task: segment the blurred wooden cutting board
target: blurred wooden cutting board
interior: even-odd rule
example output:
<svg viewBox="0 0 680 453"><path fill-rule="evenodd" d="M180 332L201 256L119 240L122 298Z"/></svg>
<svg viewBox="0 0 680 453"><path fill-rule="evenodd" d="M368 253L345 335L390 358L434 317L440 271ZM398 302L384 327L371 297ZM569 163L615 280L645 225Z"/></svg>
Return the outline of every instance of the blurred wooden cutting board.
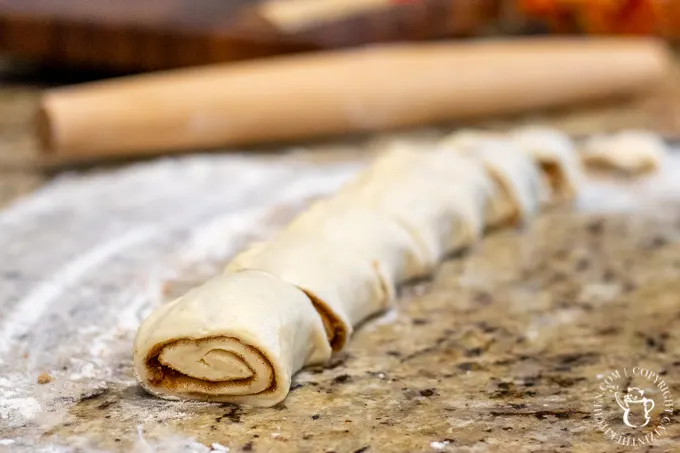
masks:
<svg viewBox="0 0 680 453"><path fill-rule="evenodd" d="M499 10L499 0L269 0L168 0L148 2L133 0L0 0L0 50L16 56L44 61L127 71L163 69L243 59L283 53L397 40L418 40L449 36L463 36L475 33L495 18Z"/></svg>

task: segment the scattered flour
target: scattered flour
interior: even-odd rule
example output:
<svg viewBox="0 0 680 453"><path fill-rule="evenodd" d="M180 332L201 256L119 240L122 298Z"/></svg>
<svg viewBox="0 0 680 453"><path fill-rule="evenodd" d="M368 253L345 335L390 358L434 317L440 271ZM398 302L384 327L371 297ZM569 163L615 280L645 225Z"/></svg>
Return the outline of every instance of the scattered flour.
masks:
<svg viewBox="0 0 680 453"><path fill-rule="evenodd" d="M35 418L38 413L42 410L42 407L38 401L33 397L21 398L4 398L0 398L0 419L7 420L10 426L19 426Z"/></svg>
<svg viewBox="0 0 680 453"><path fill-rule="evenodd" d="M434 449L437 450L442 450L448 446L450 442L451 441L445 440L441 441L435 441L431 442L430 446Z"/></svg>

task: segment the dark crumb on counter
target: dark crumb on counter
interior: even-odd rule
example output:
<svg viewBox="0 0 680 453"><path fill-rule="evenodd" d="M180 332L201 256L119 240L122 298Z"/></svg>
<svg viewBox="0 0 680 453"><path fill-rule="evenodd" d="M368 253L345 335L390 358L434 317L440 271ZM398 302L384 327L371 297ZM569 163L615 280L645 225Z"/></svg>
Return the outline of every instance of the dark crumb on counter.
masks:
<svg viewBox="0 0 680 453"><path fill-rule="evenodd" d="M489 305L493 303L493 297L487 292L482 292L484 291L476 293L473 298L474 302L475 302L482 305Z"/></svg>
<svg viewBox="0 0 680 453"><path fill-rule="evenodd" d="M589 233L596 235L600 234L603 230L604 226L602 220L594 220L587 225L587 229Z"/></svg>
<svg viewBox="0 0 680 453"><path fill-rule="evenodd" d="M585 365L594 363L598 357L598 354L588 352L590 353L573 353L561 354L555 357L558 361L565 365L572 364Z"/></svg>
<svg viewBox="0 0 680 453"><path fill-rule="evenodd" d="M421 318L416 318L412 320L412 323L415 325L424 325L428 323L429 322L425 319Z"/></svg>
<svg viewBox="0 0 680 453"><path fill-rule="evenodd" d="M343 374L333 379L333 382L337 384L340 384L348 382L351 380L351 376L347 374Z"/></svg>
<svg viewBox="0 0 680 453"><path fill-rule="evenodd" d="M255 434L251 437L255 438L259 438L260 437L259 434Z"/></svg>
<svg viewBox="0 0 680 453"><path fill-rule="evenodd" d="M116 438L115 437L114 442L119 442L122 440L120 438Z"/></svg>
<svg viewBox="0 0 680 453"><path fill-rule="evenodd" d="M420 356L434 351L438 349L447 339L447 337L441 337L436 339L433 345L422 349L415 352L401 359L401 363L404 363L412 359L416 358Z"/></svg>
<svg viewBox="0 0 680 453"><path fill-rule="evenodd" d="M331 357L331 359L325 368L330 369L334 369L340 366L345 364L352 357L348 354L346 353L339 353Z"/></svg>
<svg viewBox="0 0 680 453"><path fill-rule="evenodd" d="M620 328L612 326L610 326L597 330L597 334L605 336L610 335L615 335L621 332Z"/></svg>
<svg viewBox="0 0 680 453"><path fill-rule="evenodd" d="M50 375L49 373L45 372L43 373L42 373L38 376L37 381L38 384L46 384L52 381L53 379Z"/></svg>
<svg viewBox="0 0 680 453"><path fill-rule="evenodd" d="M425 397L429 397L435 395L436 395L436 389L424 389L419 391L420 395Z"/></svg>
<svg viewBox="0 0 680 453"><path fill-rule="evenodd" d="M604 282L608 283L613 282L616 278L616 276L613 270L609 268L606 268L604 272L602 278Z"/></svg>
<svg viewBox="0 0 680 453"><path fill-rule="evenodd" d="M494 365L504 366L512 364L514 361L511 359L500 359L502 360L497 360L493 362L493 366Z"/></svg>
<svg viewBox="0 0 680 453"><path fill-rule="evenodd" d="M575 270L579 271L583 271L588 269L590 266L590 262L588 258L582 258L577 261L577 262L575 266Z"/></svg>
<svg viewBox="0 0 680 453"><path fill-rule="evenodd" d="M245 451L253 451L253 443L254 442L250 441L243 445L242 450Z"/></svg>
<svg viewBox="0 0 680 453"><path fill-rule="evenodd" d="M354 451L354 453L363 453L369 450L370 446L364 446Z"/></svg>
<svg viewBox="0 0 680 453"><path fill-rule="evenodd" d="M97 406L97 409L101 410L105 410L106 409L112 405L115 404L116 401L108 400L110 401L106 401Z"/></svg>
<svg viewBox="0 0 680 453"><path fill-rule="evenodd" d="M222 415L214 419L217 422L221 422L225 417L234 423L241 423L241 413L238 406L229 405L231 406L226 406L229 410Z"/></svg>
<svg viewBox="0 0 680 453"><path fill-rule="evenodd" d="M319 414L315 414L310 417L314 420L318 420L320 417L320 415Z"/></svg>
<svg viewBox="0 0 680 453"><path fill-rule="evenodd" d="M392 351L387 351L386 354L393 357L401 357L401 353L398 351L390 350Z"/></svg>
<svg viewBox="0 0 680 453"><path fill-rule="evenodd" d="M556 417L560 419L568 419L570 415L566 412L560 412L542 411L538 411L534 414L537 419L542 420L546 419L548 416L552 416Z"/></svg>
<svg viewBox="0 0 680 453"><path fill-rule="evenodd" d="M486 322L482 321L482 322L477 323L477 325L483 332L488 333L492 333L499 329L498 328L493 326L488 325Z"/></svg>
<svg viewBox="0 0 680 453"><path fill-rule="evenodd" d="M652 239L647 247L649 249L654 250L652 249L657 249L662 247L668 245L668 241L665 237L657 236Z"/></svg>
<svg viewBox="0 0 680 453"><path fill-rule="evenodd" d="M552 284L563 282L567 280L568 280L568 276L565 273L557 271L552 276L549 281Z"/></svg>
<svg viewBox="0 0 680 453"><path fill-rule="evenodd" d="M571 387L575 385L579 382L587 380L583 377L576 377L554 376L549 376L549 380L554 383L561 387Z"/></svg>
<svg viewBox="0 0 680 453"><path fill-rule="evenodd" d="M457 368L463 371L474 371L481 370L482 366L477 363L473 362L464 362L457 365Z"/></svg>
<svg viewBox="0 0 680 453"><path fill-rule="evenodd" d="M481 355L483 351L482 348L478 347L474 347L476 348L472 348L465 351L465 356L468 357L476 357Z"/></svg>
<svg viewBox="0 0 680 453"><path fill-rule="evenodd" d="M554 252L554 258L562 260L568 257L570 252L569 251L568 249L559 249Z"/></svg>
<svg viewBox="0 0 680 453"><path fill-rule="evenodd" d="M308 440L314 437L310 434L306 434L302 436L303 441L304 440Z"/></svg>

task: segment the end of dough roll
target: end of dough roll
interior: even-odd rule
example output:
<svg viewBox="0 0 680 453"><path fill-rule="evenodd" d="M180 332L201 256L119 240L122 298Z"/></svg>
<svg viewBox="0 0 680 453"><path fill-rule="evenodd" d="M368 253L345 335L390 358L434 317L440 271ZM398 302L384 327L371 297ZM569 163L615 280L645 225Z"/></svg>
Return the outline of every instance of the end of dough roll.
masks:
<svg viewBox="0 0 680 453"><path fill-rule="evenodd" d="M658 135L647 131L626 130L610 135L593 136L586 140L581 149L581 159L589 166L619 171L630 174L638 174L657 171L668 157L669 149L667 143Z"/></svg>
<svg viewBox="0 0 680 453"><path fill-rule="evenodd" d="M331 350L326 338L322 322L307 296L294 286L264 272L245 271L237 273L220 275L189 291L186 295L157 309L142 323L135 340L134 353L135 375L145 389L157 396L168 399L191 399L235 403L256 406L271 406L283 400L289 391L293 374L305 365L325 362L330 356Z"/></svg>

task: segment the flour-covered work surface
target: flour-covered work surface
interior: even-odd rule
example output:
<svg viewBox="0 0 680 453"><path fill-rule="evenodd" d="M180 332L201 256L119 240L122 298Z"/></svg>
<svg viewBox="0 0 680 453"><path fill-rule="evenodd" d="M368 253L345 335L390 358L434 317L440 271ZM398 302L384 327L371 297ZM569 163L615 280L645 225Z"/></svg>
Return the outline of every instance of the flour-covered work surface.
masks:
<svg viewBox="0 0 680 453"><path fill-rule="evenodd" d="M306 369L294 377L289 397L271 409L246 409L227 404L163 401L144 392L133 377L132 344L139 324L153 309L213 275L248 244L271 236L316 198L333 193L366 163L309 163L290 156L273 159L201 156L139 164L118 171L86 176L68 175L0 213L0 450L19 451L447 451L616 451L620 446L599 430L594 406L602 378L612 371L642 366L663 377L671 392L680 395L680 197L680 164L675 156L658 174L631 179L596 179L585 184L575 207L557 206L544 211L524 229L501 229L486 237L465 254L447 259L432 278L404 287L392 310L355 328L352 341L325 366ZM680 439L676 409L671 409L671 419L649 451L671 451Z"/></svg>

